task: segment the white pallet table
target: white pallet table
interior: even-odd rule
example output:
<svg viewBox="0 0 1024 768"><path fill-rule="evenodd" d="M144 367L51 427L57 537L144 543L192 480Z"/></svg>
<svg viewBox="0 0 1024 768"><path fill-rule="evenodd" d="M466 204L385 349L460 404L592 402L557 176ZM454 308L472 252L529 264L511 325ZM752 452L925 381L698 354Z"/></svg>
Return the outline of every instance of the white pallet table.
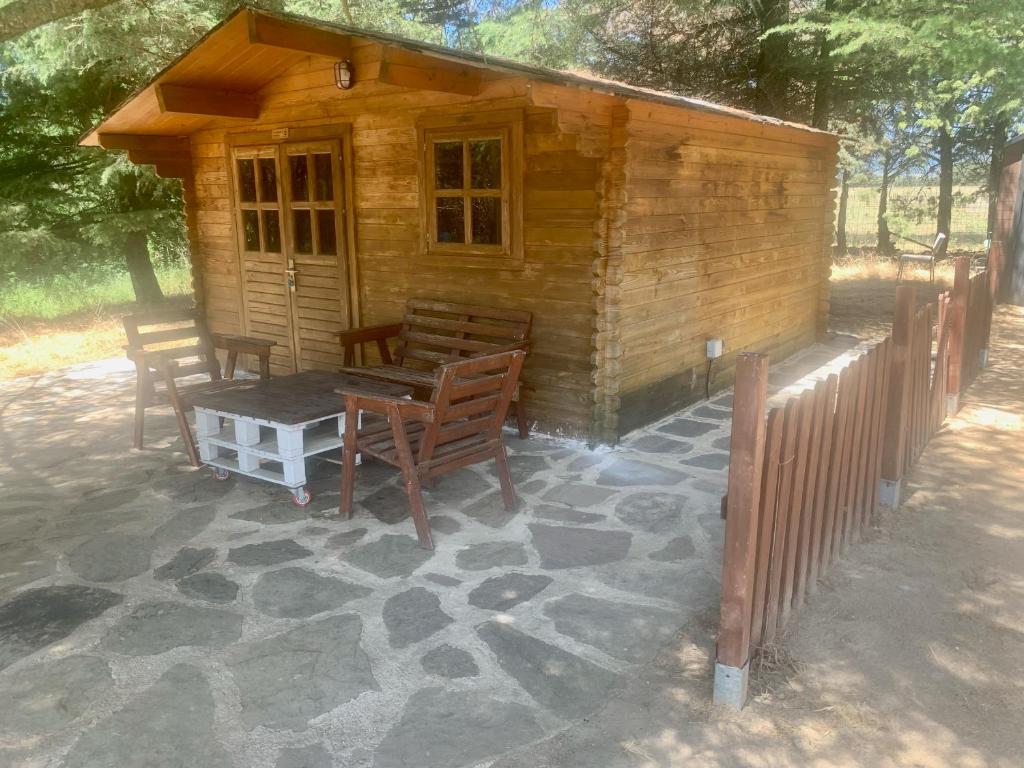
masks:
<svg viewBox="0 0 1024 768"><path fill-rule="evenodd" d="M306 459L341 450L345 426L344 399L334 390L341 388L362 392L404 397L411 393L408 387L382 383L347 374L320 372L304 372L261 382L254 382L253 386L209 394L195 399L196 436L201 460L214 469L218 478L225 478L232 472L289 488L297 505L306 506L312 498L307 488Z"/></svg>

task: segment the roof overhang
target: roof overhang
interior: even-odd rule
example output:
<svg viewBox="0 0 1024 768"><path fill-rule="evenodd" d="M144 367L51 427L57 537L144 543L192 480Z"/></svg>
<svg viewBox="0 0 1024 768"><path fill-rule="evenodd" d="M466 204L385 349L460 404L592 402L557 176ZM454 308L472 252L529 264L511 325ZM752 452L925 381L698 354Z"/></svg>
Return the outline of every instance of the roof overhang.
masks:
<svg viewBox="0 0 1024 768"><path fill-rule="evenodd" d="M82 138L81 145L130 150L134 162L148 162L146 155L168 157L173 154L169 143L213 125L244 125L260 117L260 89L310 55L342 61L349 58L354 38L378 43L384 48L378 78L383 82L406 87L474 95L480 90L482 77L489 72L525 77L531 80L717 114L818 135L815 144L833 135L805 126L667 92L651 90L581 74L554 70L375 32L242 6L118 107Z"/></svg>

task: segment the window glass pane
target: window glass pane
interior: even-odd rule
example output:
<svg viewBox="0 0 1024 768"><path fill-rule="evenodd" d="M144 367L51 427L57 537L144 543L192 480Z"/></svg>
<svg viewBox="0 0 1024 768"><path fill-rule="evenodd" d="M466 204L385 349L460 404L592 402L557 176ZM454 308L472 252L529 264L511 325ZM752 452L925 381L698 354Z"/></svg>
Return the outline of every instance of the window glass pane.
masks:
<svg viewBox="0 0 1024 768"><path fill-rule="evenodd" d="M258 220L259 213L255 210L242 210L242 223L245 248L248 251L260 251L259 218Z"/></svg>
<svg viewBox="0 0 1024 768"><path fill-rule="evenodd" d="M258 160L259 165L260 187L261 200L264 202L277 202L277 196L276 164L274 160L269 158L262 158Z"/></svg>
<svg viewBox="0 0 1024 768"><path fill-rule="evenodd" d="M279 215L278 211L274 210L267 210L262 212L266 244L264 249L268 252L277 253L281 253L281 237Z"/></svg>
<svg viewBox="0 0 1024 768"><path fill-rule="evenodd" d="M294 235L294 244L296 253L309 254L313 252L313 240L311 220L311 212L307 209L293 211Z"/></svg>
<svg viewBox="0 0 1024 768"><path fill-rule="evenodd" d="M435 186L439 189L463 189L463 143L459 141L439 142L434 143L435 175Z"/></svg>
<svg viewBox="0 0 1024 768"><path fill-rule="evenodd" d="M241 159L237 161L239 188L239 198L244 202L256 202L256 183L254 163L253 159Z"/></svg>
<svg viewBox="0 0 1024 768"><path fill-rule="evenodd" d="M473 189L501 189L501 139L470 141L471 185Z"/></svg>
<svg viewBox="0 0 1024 768"><path fill-rule="evenodd" d="M326 153L320 153L313 156L314 161L315 181L315 199L319 201L328 201L333 200L333 181L331 155Z"/></svg>
<svg viewBox="0 0 1024 768"><path fill-rule="evenodd" d="M462 198L437 198L436 203L436 217L437 239L438 243L465 243L464 218L464 204Z"/></svg>
<svg viewBox="0 0 1024 768"><path fill-rule="evenodd" d="M293 155L289 157L289 162L291 185L291 199L294 201L308 201L308 179L309 173L306 155Z"/></svg>
<svg viewBox="0 0 1024 768"><path fill-rule="evenodd" d="M472 228L472 243L477 244L502 244L501 197L473 197L472 202L471 224Z"/></svg>
<svg viewBox="0 0 1024 768"><path fill-rule="evenodd" d="M336 254L337 250L336 241L335 214L333 210L318 210L317 213L319 236L319 254Z"/></svg>

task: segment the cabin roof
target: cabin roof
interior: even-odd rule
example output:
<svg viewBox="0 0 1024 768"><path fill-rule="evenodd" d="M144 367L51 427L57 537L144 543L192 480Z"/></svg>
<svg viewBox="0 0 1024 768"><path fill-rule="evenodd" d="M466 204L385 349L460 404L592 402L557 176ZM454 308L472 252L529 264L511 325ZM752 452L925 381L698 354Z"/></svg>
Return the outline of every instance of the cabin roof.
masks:
<svg viewBox="0 0 1024 768"><path fill-rule="evenodd" d="M208 126L212 120L235 119L246 122L258 116L258 103L250 96L302 59L314 54L339 60L347 58L353 36L430 57L438 61L474 69L527 77L531 80L594 91L605 94L729 116L760 123L791 128L808 133L829 134L816 128L681 95L632 85L591 75L530 65L500 57L460 50L394 35L291 14L272 12L243 5L102 119L80 142L84 147L101 145L100 134L171 136L184 136Z"/></svg>

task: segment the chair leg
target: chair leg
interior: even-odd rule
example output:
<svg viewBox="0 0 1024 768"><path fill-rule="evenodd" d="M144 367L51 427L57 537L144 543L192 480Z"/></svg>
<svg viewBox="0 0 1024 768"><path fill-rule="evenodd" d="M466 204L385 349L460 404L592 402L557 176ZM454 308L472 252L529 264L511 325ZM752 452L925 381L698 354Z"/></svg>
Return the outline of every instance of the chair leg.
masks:
<svg viewBox="0 0 1024 768"><path fill-rule="evenodd" d="M346 409L345 431L343 438L343 459L341 480L339 513L351 519L353 512L353 504L355 469L355 461L357 453L357 441L356 437L357 423L357 413Z"/></svg>
<svg viewBox="0 0 1024 768"><path fill-rule="evenodd" d="M182 408L175 407L175 414L181 436L183 440L186 452L192 465L196 467L202 466L195 441L186 414Z"/></svg>
<svg viewBox="0 0 1024 768"><path fill-rule="evenodd" d="M146 400L143 380L140 379L137 385L134 426L133 443L134 448L141 450L143 448L144 434L144 427Z"/></svg>
<svg viewBox="0 0 1024 768"><path fill-rule="evenodd" d="M187 417L185 407L176 390L173 381L169 381L167 391L170 404L173 409L186 452L192 465L196 467L202 466L194 438Z"/></svg>
<svg viewBox="0 0 1024 768"><path fill-rule="evenodd" d="M517 498L510 472L507 454L503 443L500 443L495 456L497 471L503 499L506 509L511 510L515 509L517 505Z"/></svg>
<svg viewBox="0 0 1024 768"><path fill-rule="evenodd" d="M519 399L514 402L515 412L519 435L520 439L529 439L529 424L526 413L525 406L522 400Z"/></svg>
<svg viewBox="0 0 1024 768"><path fill-rule="evenodd" d="M399 465L403 478L413 520L421 547L434 550L430 528L423 501L419 478L397 406L388 414L398 454Z"/></svg>

